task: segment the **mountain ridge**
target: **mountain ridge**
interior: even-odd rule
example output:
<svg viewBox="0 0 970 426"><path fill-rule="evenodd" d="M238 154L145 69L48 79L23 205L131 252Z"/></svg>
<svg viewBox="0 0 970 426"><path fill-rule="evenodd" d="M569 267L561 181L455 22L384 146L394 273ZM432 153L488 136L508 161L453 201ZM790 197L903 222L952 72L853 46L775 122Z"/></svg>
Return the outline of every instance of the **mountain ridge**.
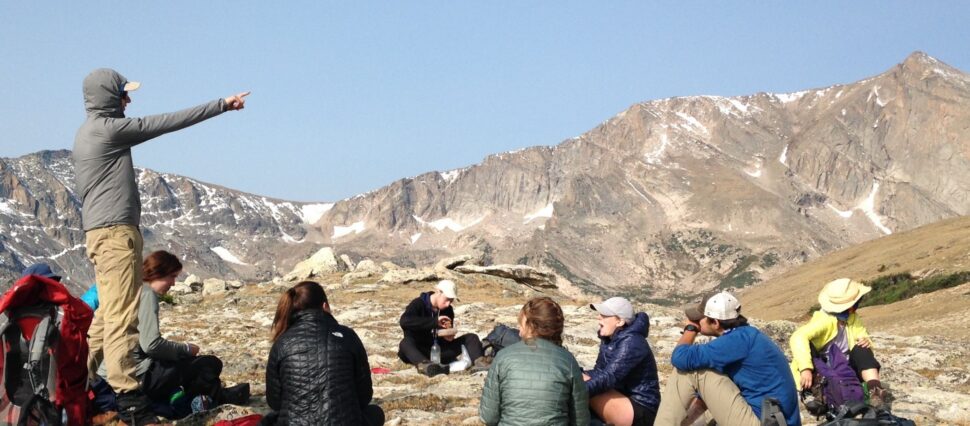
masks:
<svg viewBox="0 0 970 426"><path fill-rule="evenodd" d="M255 280L281 274L321 246L332 246L356 259L371 258L420 265L448 254L474 253L489 262L520 262L553 270L566 288L599 292L622 292L645 299L674 302L712 288L750 285L833 250L942 219L970 213L970 131L963 123L970 122L970 81L964 73L918 51L885 72L858 82L783 94L759 93L737 97L689 96L636 103L588 131L554 146L536 146L486 156L480 163L444 172L431 171L332 203L300 203L247 194L180 176L139 169L147 247L169 248L198 261L191 272ZM0 169L0 207L36 205L29 213L46 217L40 228L14 213L0 217L0 224L17 222L23 231L58 243L21 246L1 239L0 270L13 275L19 258L32 260L54 255L64 269L91 269L80 248L84 236L74 223L80 216L69 184L73 175L62 159L50 163L48 196L36 204L22 183L31 172ZM220 247L240 263L234 263L212 250ZM65 217L52 221L52 211Z"/></svg>

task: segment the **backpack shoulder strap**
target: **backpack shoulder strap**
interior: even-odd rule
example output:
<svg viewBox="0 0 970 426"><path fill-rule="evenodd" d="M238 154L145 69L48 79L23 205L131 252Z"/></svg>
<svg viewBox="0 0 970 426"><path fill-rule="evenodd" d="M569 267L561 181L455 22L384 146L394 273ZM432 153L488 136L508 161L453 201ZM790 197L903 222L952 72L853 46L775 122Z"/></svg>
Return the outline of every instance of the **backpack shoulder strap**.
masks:
<svg viewBox="0 0 970 426"><path fill-rule="evenodd" d="M42 396L46 398L49 397L48 378L44 373L49 372L53 366L47 366L43 365L48 352L49 346L52 342L53 331L57 329L58 322L58 317L57 310L50 307L48 307L47 315L43 316L36 326L29 345L27 363L27 370L34 393ZM47 356L46 360L51 359Z"/></svg>
<svg viewBox="0 0 970 426"><path fill-rule="evenodd" d="M780 402L778 399L770 397L765 397L762 401L762 417L761 426L786 426L787 422L782 411Z"/></svg>

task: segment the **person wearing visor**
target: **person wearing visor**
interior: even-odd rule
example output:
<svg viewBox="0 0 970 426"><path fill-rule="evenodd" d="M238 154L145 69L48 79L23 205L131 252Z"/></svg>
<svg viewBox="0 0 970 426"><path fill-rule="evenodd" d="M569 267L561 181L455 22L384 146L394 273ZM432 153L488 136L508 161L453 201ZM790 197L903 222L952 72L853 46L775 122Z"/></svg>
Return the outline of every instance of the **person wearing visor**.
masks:
<svg viewBox="0 0 970 426"><path fill-rule="evenodd" d="M402 361L416 366L419 372L429 377L450 372L448 365L463 355L463 345L469 357L469 362L475 365L477 370L485 367L481 359L483 352L482 343L477 335L471 333L456 337L457 332L452 304L458 297L456 284L450 280L443 280L438 283L433 291L422 293L408 304L400 319L400 323L404 336L399 346L398 356ZM430 357L432 347L436 342L440 348L440 364L431 362Z"/></svg>
<svg viewBox="0 0 970 426"><path fill-rule="evenodd" d="M215 100L177 112L141 117L125 117L125 110L131 99L130 93L140 88L141 84L127 79L115 70L103 68L93 71L85 77L82 86L86 118L76 134L72 155L76 174L76 192L81 202L82 225L85 232L87 255L94 265L100 304L88 334L96 344L89 344L89 370L93 375L103 358L107 368L107 382L119 393L118 400L124 421L138 425L155 423L146 397L140 392L133 353L138 344L137 314L142 280L141 276L143 239L139 228L141 207L130 148L162 135L187 127L229 111L243 110L247 92Z"/></svg>
<svg viewBox="0 0 970 426"><path fill-rule="evenodd" d="M880 381L879 371L882 366L875 358L872 348L872 342L866 329L856 311L863 296L870 292L871 288L848 278L842 278L827 283L817 297L821 309L815 312L808 323L798 328L792 335L789 341L793 359L791 369L800 390L812 388L814 368L812 358L812 348L823 354L830 345L835 345L846 358L860 380L866 384L869 391L869 402L872 407L881 408L888 396Z"/></svg>
<svg viewBox="0 0 970 426"><path fill-rule="evenodd" d="M660 399L659 381L655 357L647 341L649 330L649 316L643 312L635 313L633 306L626 298L614 297L597 304L591 304L590 308L598 313L600 347L594 368L584 372L583 376L589 396L591 410L600 421L619 426L630 426L653 425Z"/></svg>
<svg viewBox="0 0 970 426"><path fill-rule="evenodd" d="M685 309L686 318L684 330L671 356L671 363L675 368L667 382L660 404L655 424L669 426L682 424L697 395L705 403L710 414L719 425L745 426L762 425L762 410L763 403L769 398L776 400L781 420L775 418L776 422L794 426L801 424L795 385L784 354L770 338L748 323L746 318L740 314L741 306L738 300L728 292L721 292L707 298L698 306ZM693 344L698 334L717 337L706 344Z"/></svg>

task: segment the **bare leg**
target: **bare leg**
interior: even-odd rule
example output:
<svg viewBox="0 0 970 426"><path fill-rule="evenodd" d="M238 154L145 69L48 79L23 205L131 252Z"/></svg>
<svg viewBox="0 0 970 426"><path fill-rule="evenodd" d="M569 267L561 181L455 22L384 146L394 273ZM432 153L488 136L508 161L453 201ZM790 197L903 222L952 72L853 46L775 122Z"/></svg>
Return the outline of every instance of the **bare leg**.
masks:
<svg viewBox="0 0 970 426"><path fill-rule="evenodd" d="M617 391L612 389L608 391L590 398L590 406L593 410L605 423L620 426L629 426L633 424L634 414L632 403L629 398Z"/></svg>

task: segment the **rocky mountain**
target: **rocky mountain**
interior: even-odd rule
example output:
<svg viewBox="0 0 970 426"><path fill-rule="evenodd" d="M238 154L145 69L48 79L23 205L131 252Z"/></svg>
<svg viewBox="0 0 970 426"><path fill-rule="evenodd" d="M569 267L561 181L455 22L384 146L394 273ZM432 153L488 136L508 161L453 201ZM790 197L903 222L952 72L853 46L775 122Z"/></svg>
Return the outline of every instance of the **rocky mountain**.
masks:
<svg viewBox="0 0 970 426"><path fill-rule="evenodd" d="M306 224L316 221L331 205L288 202L239 192L180 176L138 168L138 180L143 205L141 221L146 250L166 249L180 255L187 270L206 276L252 279L271 276L281 262L290 267L313 251L315 230ZM69 151L45 151L13 159L0 159L0 273L6 288L25 266L37 262L50 262L76 291L94 281L93 267L85 254L85 241L80 219L80 202L74 191L74 171Z"/></svg>
<svg viewBox="0 0 970 426"><path fill-rule="evenodd" d="M970 212L970 76L918 51L887 72L862 81L788 94L761 93L737 97L697 96L665 99L636 104L585 133L554 146L542 146L493 155L470 167L402 179L376 190L330 204L301 204L245 194L173 175L140 170L147 248L170 248L183 255L194 274L255 279L282 274L322 246L331 246L357 260L366 257L406 265L423 264L453 254L473 254L488 263L523 263L554 271L567 294L582 290L620 294L667 303L713 287L739 287L773 277L789 267L849 245ZM36 259L52 259L76 279L91 280L90 268L84 257L70 162L66 152L43 152L0 163L0 268L9 273Z"/></svg>
<svg viewBox="0 0 970 426"><path fill-rule="evenodd" d="M645 299L676 301L679 296L714 287L745 286L838 248L970 212L970 76L918 51L887 72L862 81L788 94L761 93L731 98L704 96L665 99L637 104L581 135L551 147L536 147L487 157L482 163L461 169L403 179L375 191L337 202L316 224L329 243L346 252L373 257L406 256L419 263L447 252L478 252L497 262L519 262L549 268L564 280L583 289L633 295Z"/></svg>

